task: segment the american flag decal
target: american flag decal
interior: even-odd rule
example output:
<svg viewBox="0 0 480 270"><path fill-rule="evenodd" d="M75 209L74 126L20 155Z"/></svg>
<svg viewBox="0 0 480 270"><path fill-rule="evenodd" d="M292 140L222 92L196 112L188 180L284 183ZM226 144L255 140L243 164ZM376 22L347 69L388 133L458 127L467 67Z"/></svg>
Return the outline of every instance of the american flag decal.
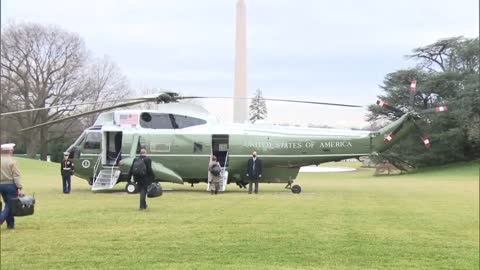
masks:
<svg viewBox="0 0 480 270"><path fill-rule="evenodd" d="M123 114L121 115L120 116L120 124L130 124L135 125L137 124L139 119L137 114Z"/></svg>

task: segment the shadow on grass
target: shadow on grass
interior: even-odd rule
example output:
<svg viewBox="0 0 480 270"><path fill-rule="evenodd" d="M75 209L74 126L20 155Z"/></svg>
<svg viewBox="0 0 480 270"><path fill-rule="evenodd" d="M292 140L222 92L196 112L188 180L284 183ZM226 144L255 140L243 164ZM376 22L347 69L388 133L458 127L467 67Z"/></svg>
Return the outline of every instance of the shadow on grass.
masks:
<svg viewBox="0 0 480 270"><path fill-rule="evenodd" d="M194 189L190 190L186 189L172 189L168 188L163 190L163 194L202 194L211 195L210 191ZM107 190L97 191L93 192L89 190L81 190L82 193L87 192L94 194L102 194L125 195L129 195L138 196L138 193L130 194L124 191L120 190ZM282 194L291 194L296 195L298 194L293 194L290 190L286 189L281 191L277 190L273 190L259 191L258 195L265 194L275 195ZM223 192L219 192L220 195L225 194L225 195L232 194L237 194L256 195L254 194L248 194L248 190L228 190ZM304 193L302 192L300 195Z"/></svg>

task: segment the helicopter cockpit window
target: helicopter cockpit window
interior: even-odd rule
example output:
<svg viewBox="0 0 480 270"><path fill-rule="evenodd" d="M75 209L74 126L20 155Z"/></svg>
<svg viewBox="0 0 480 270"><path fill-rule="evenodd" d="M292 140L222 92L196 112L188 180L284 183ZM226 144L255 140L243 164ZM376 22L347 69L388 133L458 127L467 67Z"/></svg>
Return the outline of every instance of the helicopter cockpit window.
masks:
<svg viewBox="0 0 480 270"><path fill-rule="evenodd" d="M194 126L206 124L207 123L205 120L193 117L182 115L175 115L177 114L173 115L175 123L176 123L176 128L180 129Z"/></svg>
<svg viewBox="0 0 480 270"><path fill-rule="evenodd" d="M140 121L140 126L144 128L157 129L173 129L172 121L171 120L169 114L159 113L149 113L145 112L141 114Z"/></svg>
<svg viewBox="0 0 480 270"><path fill-rule="evenodd" d="M91 133L87 133L87 135L85 139L84 149L100 149L102 137L101 132L89 132Z"/></svg>

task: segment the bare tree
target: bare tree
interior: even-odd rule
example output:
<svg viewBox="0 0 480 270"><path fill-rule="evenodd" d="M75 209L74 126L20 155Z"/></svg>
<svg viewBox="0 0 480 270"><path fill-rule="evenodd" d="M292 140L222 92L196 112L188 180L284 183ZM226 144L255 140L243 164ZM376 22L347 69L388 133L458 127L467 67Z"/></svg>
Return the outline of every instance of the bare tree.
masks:
<svg viewBox="0 0 480 270"><path fill-rule="evenodd" d="M419 68L425 68L431 72L434 72L440 70L442 73L456 67L455 54L455 50L459 48L461 43L465 42L465 38L461 37L451 37L453 38L442 39L432 44L422 47L417 48L413 50L413 54L405 56L408 58L420 60Z"/></svg>
<svg viewBox="0 0 480 270"><path fill-rule="evenodd" d="M2 111L14 111L22 109L43 108L59 105L63 105L101 99L111 97L105 93L120 88L112 77L120 78L119 83L123 83L126 79L120 75L115 66L110 61L104 60L89 65L89 57L84 42L77 34L66 31L56 26L48 26L32 23L11 24L2 27L1 40L1 69L0 76L2 88L8 88L8 98L2 99ZM74 109L70 106L60 108L37 111L10 116L15 120L20 128L24 128L60 118ZM32 156L40 149L41 158L46 159L49 133L49 125L30 132L23 133L13 132L24 141L28 155Z"/></svg>
<svg viewBox="0 0 480 270"><path fill-rule="evenodd" d="M128 85L128 81L125 75L122 74L119 68L107 55L102 58L95 59L89 67L88 87L92 93L89 101L99 101L118 100L130 96L130 90ZM86 125L91 127L98 115L97 113L86 117ZM106 104L94 104L83 109L86 110L94 110L102 107Z"/></svg>

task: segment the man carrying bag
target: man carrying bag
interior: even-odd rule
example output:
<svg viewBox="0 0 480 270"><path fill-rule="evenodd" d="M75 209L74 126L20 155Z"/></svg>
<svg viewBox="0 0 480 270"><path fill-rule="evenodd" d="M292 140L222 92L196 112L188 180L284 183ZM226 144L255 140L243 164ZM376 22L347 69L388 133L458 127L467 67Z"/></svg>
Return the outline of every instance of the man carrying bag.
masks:
<svg viewBox="0 0 480 270"><path fill-rule="evenodd" d="M131 167L130 168L129 173L127 178L129 181L133 175L134 181L138 184L140 195L140 205L139 210L144 210L147 208L146 199L147 191L147 187L152 183L155 178L152 168L152 163L151 159L147 157L146 149L140 149L140 156L134 159Z"/></svg>
<svg viewBox="0 0 480 270"><path fill-rule="evenodd" d="M2 196L3 200L5 204L5 208L0 212L0 226L5 220L7 223L7 229L14 229L15 225L14 215L11 210L12 205L12 200L17 197L23 197L22 187L20 179L20 172L18 164L12 157L15 144L11 143L3 144L0 146L1 150L1 165L0 188L0 192Z"/></svg>

